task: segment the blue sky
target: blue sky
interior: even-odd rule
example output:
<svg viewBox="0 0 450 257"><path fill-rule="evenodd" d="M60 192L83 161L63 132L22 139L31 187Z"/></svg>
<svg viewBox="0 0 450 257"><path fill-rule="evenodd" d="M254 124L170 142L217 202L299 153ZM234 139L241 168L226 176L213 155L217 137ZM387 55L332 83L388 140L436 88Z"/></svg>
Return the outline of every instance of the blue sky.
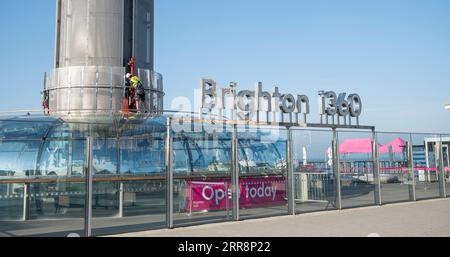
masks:
<svg viewBox="0 0 450 257"><path fill-rule="evenodd" d="M179 96L192 97L201 77L215 78L222 87L232 81L237 81L241 88L253 89L256 81L262 81L267 91L277 84L283 92L307 94L312 99L312 121L317 121L316 94L321 89L360 94L364 102L364 112L361 120L363 124L374 125L381 130L437 132L450 132L450 111L444 110L444 105L450 102L450 6L449 0L374 0L310 1L288 0L221 0L155 0L155 69L164 75L166 92L166 108L170 107L171 100ZM55 0L14 0L0 2L0 74L2 78L0 100L0 110L23 109L36 109L40 108L43 73L50 70L53 64Z"/></svg>

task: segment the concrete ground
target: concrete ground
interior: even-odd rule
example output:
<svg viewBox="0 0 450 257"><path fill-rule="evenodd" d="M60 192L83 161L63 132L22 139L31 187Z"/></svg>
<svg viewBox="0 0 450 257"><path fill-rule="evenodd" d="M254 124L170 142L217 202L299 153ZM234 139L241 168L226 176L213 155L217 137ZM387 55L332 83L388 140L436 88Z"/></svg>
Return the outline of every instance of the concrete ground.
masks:
<svg viewBox="0 0 450 257"><path fill-rule="evenodd" d="M336 237L353 236L357 237L378 236L387 237L450 236L450 198L385 205L380 207L372 207L334 211L303 214L295 216L285 216L262 219L212 224L168 230L167 229L117 235L115 236L138 237L254 237L266 237L270 236L277 237L322 237L329 236Z"/></svg>

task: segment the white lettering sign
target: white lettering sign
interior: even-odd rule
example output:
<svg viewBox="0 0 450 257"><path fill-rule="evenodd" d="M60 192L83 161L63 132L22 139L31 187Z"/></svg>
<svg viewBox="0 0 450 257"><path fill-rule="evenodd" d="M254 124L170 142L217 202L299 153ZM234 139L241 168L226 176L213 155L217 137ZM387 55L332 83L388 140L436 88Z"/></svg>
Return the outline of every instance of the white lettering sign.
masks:
<svg viewBox="0 0 450 257"><path fill-rule="evenodd" d="M234 113L240 120L252 120L261 121L261 113L266 113L266 122L276 122L277 115L281 116L281 121L285 122L285 115L289 115L289 122L298 122L298 115L303 115L304 123L307 123L307 115L310 114L310 101L307 95L302 95L287 94L280 93L279 87L274 87L271 93L264 91L262 82L258 82L254 90L246 90L238 91L238 87L237 83L233 82L226 88L218 89L215 81L211 79L201 79L201 96L202 102L201 106L202 110L207 109L209 113L214 109L220 110L221 117L227 110L231 110L233 114L232 119L234 119ZM344 124L347 125L347 118L351 126L351 119L355 117L359 126L359 118L362 113L362 102L359 94L351 94L347 97L347 93L342 93L338 95L332 91L319 91L319 113L321 116L321 123L324 123L323 117L328 125L329 124L329 117L334 125L336 116L338 125L343 117Z"/></svg>

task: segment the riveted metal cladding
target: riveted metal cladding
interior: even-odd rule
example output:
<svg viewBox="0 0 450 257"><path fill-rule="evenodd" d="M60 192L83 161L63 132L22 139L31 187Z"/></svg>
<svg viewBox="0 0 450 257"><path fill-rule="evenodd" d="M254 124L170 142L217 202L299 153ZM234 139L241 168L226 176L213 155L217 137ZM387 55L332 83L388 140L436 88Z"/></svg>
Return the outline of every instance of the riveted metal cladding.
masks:
<svg viewBox="0 0 450 257"><path fill-rule="evenodd" d="M284 114L290 114L290 123L299 122L298 115L303 113L303 123L307 124L307 115L310 114L310 101L308 96L300 94L296 96L290 93L282 94L278 87L274 87L271 93L264 91L262 82L257 83L254 91L250 90L237 91L237 83L232 82L228 88L218 89L216 81L205 78L201 80L201 97L202 101L201 108L206 109L211 113L214 109L218 109L221 114L230 109L236 111L237 117L242 120L252 120L261 121L261 112L266 113L266 122L277 122L277 114L281 116L281 120L284 121ZM338 95L332 91L319 91L319 113L321 116L321 123L323 124L323 117L326 116L326 124L329 124L329 118L332 117L332 124L335 125L335 117L337 117L337 124L340 125L340 119L343 118L344 125L351 124L351 119L356 117L357 125L359 125L359 118L362 112L362 102L359 94L351 94L347 97L347 93L342 93ZM230 107L229 101L233 103ZM295 122L292 116L296 117ZM234 116L230 118L234 120Z"/></svg>

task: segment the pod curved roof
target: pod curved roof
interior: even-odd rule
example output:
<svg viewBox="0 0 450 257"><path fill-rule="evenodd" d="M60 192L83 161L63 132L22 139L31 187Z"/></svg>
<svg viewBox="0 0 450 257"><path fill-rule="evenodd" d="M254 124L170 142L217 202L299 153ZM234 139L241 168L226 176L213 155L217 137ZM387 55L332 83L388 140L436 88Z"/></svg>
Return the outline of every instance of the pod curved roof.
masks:
<svg viewBox="0 0 450 257"><path fill-rule="evenodd" d="M79 122L70 120L66 121L62 118L38 115L26 115L22 116L0 116L0 139L5 140L35 139L50 138L83 138L89 135L100 135L104 137L129 136L135 136L141 134L156 133L166 131L166 125L168 116L150 117L151 116L131 117L125 118L122 116L115 117L111 116L109 122Z"/></svg>

